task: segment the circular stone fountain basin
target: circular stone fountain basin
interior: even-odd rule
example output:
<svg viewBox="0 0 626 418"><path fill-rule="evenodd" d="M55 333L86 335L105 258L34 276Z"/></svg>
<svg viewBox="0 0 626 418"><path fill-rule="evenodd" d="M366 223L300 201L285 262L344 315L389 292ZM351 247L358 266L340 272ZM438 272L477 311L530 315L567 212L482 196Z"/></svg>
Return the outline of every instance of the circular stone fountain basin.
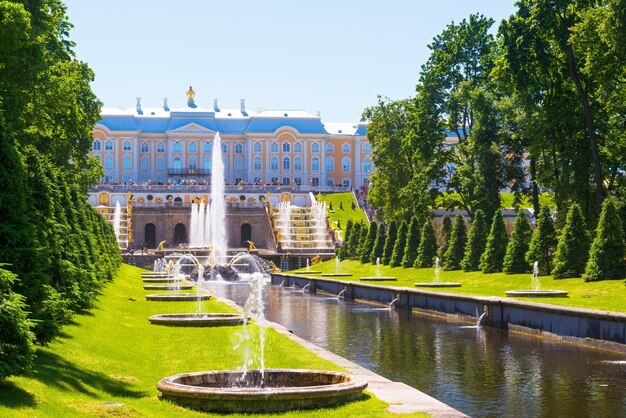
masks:
<svg viewBox="0 0 626 418"><path fill-rule="evenodd" d="M189 290L193 288L193 285L189 284L184 284L186 285L145 285L143 286L144 290Z"/></svg>
<svg viewBox="0 0 626 418"><path fill-rule="evenodd" d="M141 273L141 277L173 277L173 275L169 273L150 272L148 273Z"/></svg>
<svg viewBox="0 0 626 418"><path fill-rule="evenodd" d="M243 315L238 314L216 313L183 313L179 314L163 314L150 316L149 320L152 324L170 326L202 327L227 326L238 325L242 323L244 319Z"/></svg>
<svg viewBox="0 0 626 418"><path fill-rule="evenodd" d="M194 293L174 293L172 294L149 294L145 296L148 301L204 301L211 299L211 295L206 294L198 295Z"/></svg>
<svg viewBox="0 0 626 418"><path fill-rule="evenodd" d="M310 274L314 275L316 274L320 274L323 272L319 271L316 271L312 270L310 271L299 271L293 272L293 274L300 275L305 275Z"/></svg>
<svg viewBox="0 0 626 418"><path fill-rule="evenodd" d="M322 277L345 277L352 276L352 274L350 273L324 273L326 274L321 274Z"/></svg>
<svg viewBox="0 0 626 418"><path fill-rule="evenodd" d="M318 408L345 402L359 398L367 385L366 381L343 373L326 371L283 369L266 369L262 376L260 370L250 370L244 375L242 371L212 371L181 374L161 379L156 388L162 392L162 397L187 407L207 411L236 412L272 412L289 410Z"/></svg>
<svg viewBox="0 0 626 418"><path fill-rule="evenodd" d="M145 283L175 283L182 282L182 279L176 279L165 276L161 278L144 278L141 280Z"/></svg>
<svg viewBox="0 0 626 418"><path fill-rule="evenodd" d="M414 283L414 286L418 287L435 288L444 288L455 287L459 287L463 284L455 282L425 282L421 283L417 282L419 283Z"/></svg>
<svg viewBox="0 0 626 418"><path fill-rule="evenodd" d="M505 292L506 296L511 297L565 297L568 295L568 291L560 290L509 290Z"/></svg>
<svg viewBox="0 0 626 418"><path fill-rule="evenodd" d="M397 281L397 277L381 276L379 277L360 277L359 280L364 281Z"/></svg>

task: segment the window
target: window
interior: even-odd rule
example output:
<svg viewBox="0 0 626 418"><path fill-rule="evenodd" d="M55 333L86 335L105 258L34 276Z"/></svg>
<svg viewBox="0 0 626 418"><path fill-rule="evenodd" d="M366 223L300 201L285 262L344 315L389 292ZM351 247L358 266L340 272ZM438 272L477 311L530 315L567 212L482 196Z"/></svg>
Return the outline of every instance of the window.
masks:
<svg viewBox="0 0 626 418"><path fill-rule="evenodd" d="M299 157L298 157L294 159L294 170L302 170L302 159Z"/></svg>
<svg viewBox="0 0 626 418"><path fill-rule="evenodd" d="M282 161L282 166L283 170L290 170L291 166L290 160L288 157L284 157Z"/></svg>
<svg viewBox="0 0 626 418"><path fill-rule="evenodd" d="M262 152L262 146L260 142L255 142L253 145L253 152L258 153Z"/></svg>
<svg viewBox="0 0 626 418"><path fill-rule="evenodd" d="M124 170L128 170L132 168L132 160L130 155L125 155L123 158L123 168Z"/></svg>
<svg viewBox="0 0 626 418"><path fill-rule="evenodd" d="M173 161L173 168L176 170L181 170L182 168L182 164L180 158L176 157Z"/></svg>
<svg viewBox="0 0 626 418"><path fill-rule="evenodd" d="M334 145L332 143L328 143L327 145L326 143L326 152L333 152L334 150Z"/></svg>
<svg viewBox="0 0 626 418"><path fill-rule="evenodd" d="M149 144L147 143L142 143L140 146L140 151L143 152L149 152Z"/></svg>
<svg viewBox="0 0 626 418"><path fill-rule="evenodd" d="M195 156L191 156L193 157L190 157L188 163L188 167L190 171L194 171L197 170L197 159Z"/></svg>
<svg viewBox="0 0 626 418"><path fill-rule="evenodd" d="M234 169L237 171L243 171L243 159L240 157L236 157L234 161Z"/></svg>
<svg viewBox="0 0 626 418"><path fill-rule="evenodd" d="M188 145L188 152L193 153L197 152L197 144L194 142L190 142Z"/></svg>
<svg viewBox="0 0 626 418"><path fill-rule="evenodd" d="M213 144L208 142L204 144L204 152L212 152L213 146L211 145Z"/></svg>
<svg viewBox="0 0 626 418"><path fill-rule="evenodd" d="M101 141L99 140L94 140L93 143L92 147L94 151L100 151L101 149Z"/></svg>
<svg viewBox="0 0 626 418"><path fill-rule="evenodd" d="M350 187L351 182L350 179L346 178L345 177L342 181L342 186L345 187Z"/></svg>
<svg viewBox="0 0 626 418"><path fill-rule="evenodd" d="M132 149L130 141L127 140L123 142L123 150L126 151L130 151Z"/></svg>
<svg viewBox="0 0 626 418"><path fill-rule="evenodd" d="M173 146L173 152L181 152L182 150L181 144L179 142L175 142Z"/></svg>
<svg viewBox="0 0 626 418"><path fill-rule="evenodd" d="M311 181L312 186L316 187L319 186L319 178L317 177L313 177L312 176Z"/></svg>
<svg viewBox="0 0 626 418"><path fill-rule="evenodd" d="M156 167L158 171L162 171L165 170L165 161L164 157L158 157L156 161Z"/></svg>
<svg viewBox="0 0 626 418"><path fill-rule="evenodd" d="M334 159L332 158L327 158L325 161L325 168L326 172L330 172L334 171Z"/></svg>
<svg viewBox="0 0 626 418"><path fill-rule="evenodd" d="M205 170L208 172L210 172L212 168L212 161L210 157L205 157L204 159L203 166L204 170Z"/></svg>
<svg viewBox="0 0 626 418"><path fill-rule="evenodd" d="M235 152L237 154L242 154L243 152L243 145L241 144L235 144L235 148L234 146Z"/></svg>
<svg viewBox="0 0 626 418"><path fill-rule="evenodd" d="M363 144L363 152L367 153L371 152L371 146L368 144Z"/></svg>
<svg viewBox="0 0 626 418"><path fill-rule="evenodd" d="M365 159L363 162L363 172L368 173L372 171L372 163L369 159Z"/></svg>
<svg viewBox="0 0 626 418"><path fill-rule="evenodd" d="M228 152L228 148L227 144L222 144L221 146L222 150L222 154L223 152L224 154Z"/></svg>
<svg viewBox="0 0 626 418"><path fill-rule="evenodd" d="M334 184L334 180L331 178L327 178L326 181L326 186L331 186L331 188Z"/></svg>
<svg viewBox="0 0 626 418"><path fill-rule="evenodd" d="M254 165L252 166L255 168L253 169L258 171L262 169L262 161L260 157L255 157L254 160Z"/></svg>
<svg viewBox="0 0 626 418"><path fill-rule="evenodd" d="M318 143L313 143L311 146L311 152L314 153L319 153L320 151L320 147Z"/></svg>
<svg viewBox="0 0 626 418"><path fill-rule="evenodd" d="M272 177L270 182L272 182L270 183L274 185L278 184L278 177Z"/></svg>
<svg viewBox="0 0 626 418"><path fill-rule="evenodd" d="M104 169L107 170L112 170L113 168L113 157L110 155L109 155L104 158Z"/></svg>
<svg viewBox="0 0 626 418"><path fill-rule="evenodd" d="M283 177L282 180L282 185L284 186L288 186L291 184L291 180L290 177Z"/></svg>
<svg viewBox="0 0 626 418"><path fill-rule="evenodd" d="M301 153L302 151L302 144L300 143L295 143L294 146L294 152L297 153Z"/></svg>
<svg viewBox="0 0 626 418"><path fill-rule="evenodd" d="M302 182L302 181L301 177L296 177L294 178L294 182L297 186L301 186Z"/></svg>
<svg viewBox="0 0 626 418"><path fill-rule="evenodd" d="M311 170L315 171L319 171L320 167L320 163L318 158L313 158L311 161Z"/></svg>
<svg viewBox="0 0 626 418"><path fill-rule="evenodd" d="M105 143L105 150L109 151L113 149L113 142L111 140L107 140Z"/></svg>
<svg viewBox="0 0 626 418"><path fill-rule="evenodd" d="M350 168L351 162L349 157L343 157L342 160L342 172L346 173L349 172L350 172Z"/></svg>
<svg viewBox="0 0 626 418"><path fill-rule="evenodd" d="M278 170L278 159L276 158L272 158L270 164L270 169L274 171Z"/></svg>
<svg viewBox="0 0 626 418"><path fill-rule="evenodd" d="M165 144L163 143L159 143L156 145L156 149L157 153L164 153L165 151Z"/></svg>
<svg viewBox="0 0 626 418"><path fill-rule="evenodd" d="M261 177L254 177L253 182L256 184L260 184L262 179Z"/></svg>
<svg viewBox="0 0 626 418"><path fill-rule="evenodd" d="M279 152L278 151L278 143L274 142L273 141L270 145L270 152L275 153Z"/></svg>
<svg viewBox="0 0 626 418"><path fill-rule="evenodd" d="M141 158L140 167L141 171L148 171L149 167L149 161L148 157L145 156Z"/></svg>
<svg viewBox="0 0 626 418"><path fill-rule="evenodd" d="M290 152L290 149L291 147L289 142L283 142L282 147L282 151L285 152Z"/></svg>
<svg viewBox="0 0 626 418"><path fill-rule="evenodd" d="M350 152L350 145L346 143L344 144L343 144L342 148L342 152L346 153Z"/></svg>

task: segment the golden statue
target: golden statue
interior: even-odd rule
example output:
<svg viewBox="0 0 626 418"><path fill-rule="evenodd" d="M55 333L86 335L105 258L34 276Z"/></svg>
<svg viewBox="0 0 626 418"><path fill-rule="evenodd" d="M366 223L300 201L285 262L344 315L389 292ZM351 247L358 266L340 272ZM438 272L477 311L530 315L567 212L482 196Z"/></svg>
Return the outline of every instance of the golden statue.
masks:
<svg viewBox="0 0 626 418"><path fill-rule="evenodd" d="M311 265L317 264L321 262L322 261L322 257L318 255L311 259Z"/></svg>
<svg viewBox="0 0 626 418"><path fill-rule="evenodd" d="M162 251L165 243L168 241L165 240L163 241L161 241L155 251Z"/></svg>
<svg viewBox="0 0 626 418"><path fill-rule="evenodd" d="M248 251L257 250L257 249L253 241L249 240L248 240L246 241L245 241L248 245L249 246Z"/></svg>
<svg viewBox="0 0 626 418"><path fill-rule="evenodd" d="M187 99L188 104L194 104L195 92L192 87L193 86L189 86L189 88L186 93Z"/></svg>
<svg viewBox="0 0 626 418"><path fill-rule="evenodd" d="M276 273L281 272L281 269L278 267L276 265L273 261L269 260L268 259L268 263L271 269L272 274L273 273Z"/></svg>

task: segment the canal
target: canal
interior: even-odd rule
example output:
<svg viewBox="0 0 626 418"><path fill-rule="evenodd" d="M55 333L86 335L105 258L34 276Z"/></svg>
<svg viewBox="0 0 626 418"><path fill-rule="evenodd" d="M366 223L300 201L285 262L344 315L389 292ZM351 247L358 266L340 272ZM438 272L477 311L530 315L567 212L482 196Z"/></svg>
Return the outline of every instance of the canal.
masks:
<svg viewBox="0 0 626 418"><path fill-rule="evenodd" d="M299 336L394 381L401 381L473 417L626 417L626 355L525 336L489 327L469 327L401 310L392 309L344 300L322 294L316 295L268 284L265 294L267 320L281 324ZM211 283L216 294L243 306L249 293L247 283Z"/></svg>

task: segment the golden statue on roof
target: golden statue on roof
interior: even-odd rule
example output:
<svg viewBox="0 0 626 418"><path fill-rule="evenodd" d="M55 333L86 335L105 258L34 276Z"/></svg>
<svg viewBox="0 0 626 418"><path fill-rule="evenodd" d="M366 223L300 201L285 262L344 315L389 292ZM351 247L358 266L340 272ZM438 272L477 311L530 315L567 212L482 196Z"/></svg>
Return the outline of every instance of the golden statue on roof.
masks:
<svg viewBox="0 0 626 418"><path fill-rule="evenodd" d="M189 88L186 93L187 99L188 104L194 104L195 92L192 87L193 86L189 86Z"/></svg>

